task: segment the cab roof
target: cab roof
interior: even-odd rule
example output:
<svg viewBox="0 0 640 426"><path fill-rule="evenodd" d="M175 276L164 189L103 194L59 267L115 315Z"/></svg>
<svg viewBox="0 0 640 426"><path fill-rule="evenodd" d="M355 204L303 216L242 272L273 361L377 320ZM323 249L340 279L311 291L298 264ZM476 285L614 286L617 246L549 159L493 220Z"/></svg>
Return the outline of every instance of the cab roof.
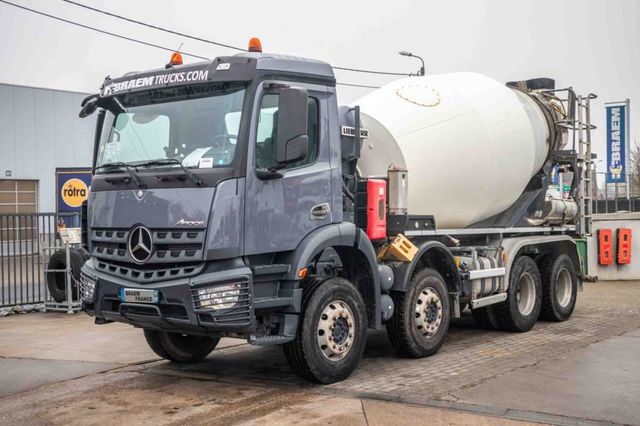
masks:
<svg viewBox="0 0 640 426"><path fill-rule="evenodd" d="M261 70L282 71L294 73L305 74L334 79L335 76L331 65L323 61L313 59L294 56L278 54L253 52L243 52L233 56L238 57L256 58L257 62L257 69Z"/></svg>
<svg viewBox="0 0 640 426"><path fill-rule="evenodd" d="M202 61L138 72L125 73L122 77L114 78L106 77L100 92L101 97L117 94L136 92L154 88L186 85L202 83L229 82L247 82L253 80L258 72L272 72L276 74L298 75L310 79L323 81L331 85L335 85L335 76L332 68L328 63L311 59L285 55L257 52L244 52L231 56L219 57L206 61Z"/></svg>

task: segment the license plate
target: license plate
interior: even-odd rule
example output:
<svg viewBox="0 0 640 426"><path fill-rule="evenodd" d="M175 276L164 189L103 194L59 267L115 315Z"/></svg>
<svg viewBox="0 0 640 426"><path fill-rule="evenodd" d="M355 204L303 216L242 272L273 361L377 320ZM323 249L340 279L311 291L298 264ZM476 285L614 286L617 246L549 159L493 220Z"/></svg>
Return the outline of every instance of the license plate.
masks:
<svg viewBox="0 0 640 426"><path fill-rule="evenodd" d="M158 303L158 291L156 290L132 289L128 288L120 288L120 298L121 302L138 303Z"/></svg>

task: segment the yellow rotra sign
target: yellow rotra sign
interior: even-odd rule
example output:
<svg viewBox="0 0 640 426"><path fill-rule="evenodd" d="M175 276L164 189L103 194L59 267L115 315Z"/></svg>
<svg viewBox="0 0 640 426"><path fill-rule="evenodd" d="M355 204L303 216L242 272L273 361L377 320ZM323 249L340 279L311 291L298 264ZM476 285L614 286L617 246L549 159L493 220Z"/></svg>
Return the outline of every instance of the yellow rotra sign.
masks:
<svg viewBox="0 0 640 426"><path fill-rule="evenodd" d="M88 195L88 188L86 184L81 180L76 178L72 178L67 181L64 185L62 189L62 199L64 203L71 207L80 207L85 200L87 199Z"/></svg>

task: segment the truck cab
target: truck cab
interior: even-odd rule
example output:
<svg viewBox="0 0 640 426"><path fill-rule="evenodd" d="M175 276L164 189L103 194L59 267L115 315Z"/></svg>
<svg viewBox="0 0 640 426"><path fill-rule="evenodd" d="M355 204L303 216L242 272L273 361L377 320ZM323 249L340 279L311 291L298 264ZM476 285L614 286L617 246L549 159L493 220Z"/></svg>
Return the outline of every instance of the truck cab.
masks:
<svg viewBox="0 0 640 426"><path fill-rule="evenodd" d="M348 318L361 329L381 327L381 313L375 308L381 298L373 245L352 223L343 221L341 136L339 132L334 73L324 62L287 56L250 52L189 65L168 64L166 68L105 80L100 93L85 101L81 115L98 110L93 181L87 209L87 247L92 258L82 268L84 287L92 289L83 292L84 310L100 322L119 321L143 328L152 348L167 358L182 361L196 360L196 353L182 358L176 354L202 348L201 354L222 336L239 337L260 345L292 342L296 335L304 297L301 282L312 283L319 274L314 265L323 251L333 248L326 258L324 269L333 269L338 250L365 260L358 275L360 290L350 292L363 299L362 307ZM342 348L358 358L365 344L362 340L355 349ZM337 353L327 351L326 362ZM335 270L324 278L336 277ZM344 331L351 329L344 320Z"/></svg>

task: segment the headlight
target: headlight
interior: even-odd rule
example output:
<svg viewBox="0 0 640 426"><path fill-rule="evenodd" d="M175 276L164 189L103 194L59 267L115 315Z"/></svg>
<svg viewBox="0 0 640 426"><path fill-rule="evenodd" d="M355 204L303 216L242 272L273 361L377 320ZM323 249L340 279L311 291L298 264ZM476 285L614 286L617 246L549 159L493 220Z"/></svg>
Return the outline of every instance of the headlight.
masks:
<svg viewBox="0 0 640 426"><path fill-rule="evenodd" d="M81 272L80 283L80 296L82 300L89 301L93 301L95 296L96 280Z"/></svg>
<svg viewBox="0 0 640 426"><path fill-rule="evenodd" d="M241 284L234 283L220 286L206 287L197 289L199 307L204 308L208 308L216 310L219 309L226 309L233 308L238 302L240 295Z"/></svg>

